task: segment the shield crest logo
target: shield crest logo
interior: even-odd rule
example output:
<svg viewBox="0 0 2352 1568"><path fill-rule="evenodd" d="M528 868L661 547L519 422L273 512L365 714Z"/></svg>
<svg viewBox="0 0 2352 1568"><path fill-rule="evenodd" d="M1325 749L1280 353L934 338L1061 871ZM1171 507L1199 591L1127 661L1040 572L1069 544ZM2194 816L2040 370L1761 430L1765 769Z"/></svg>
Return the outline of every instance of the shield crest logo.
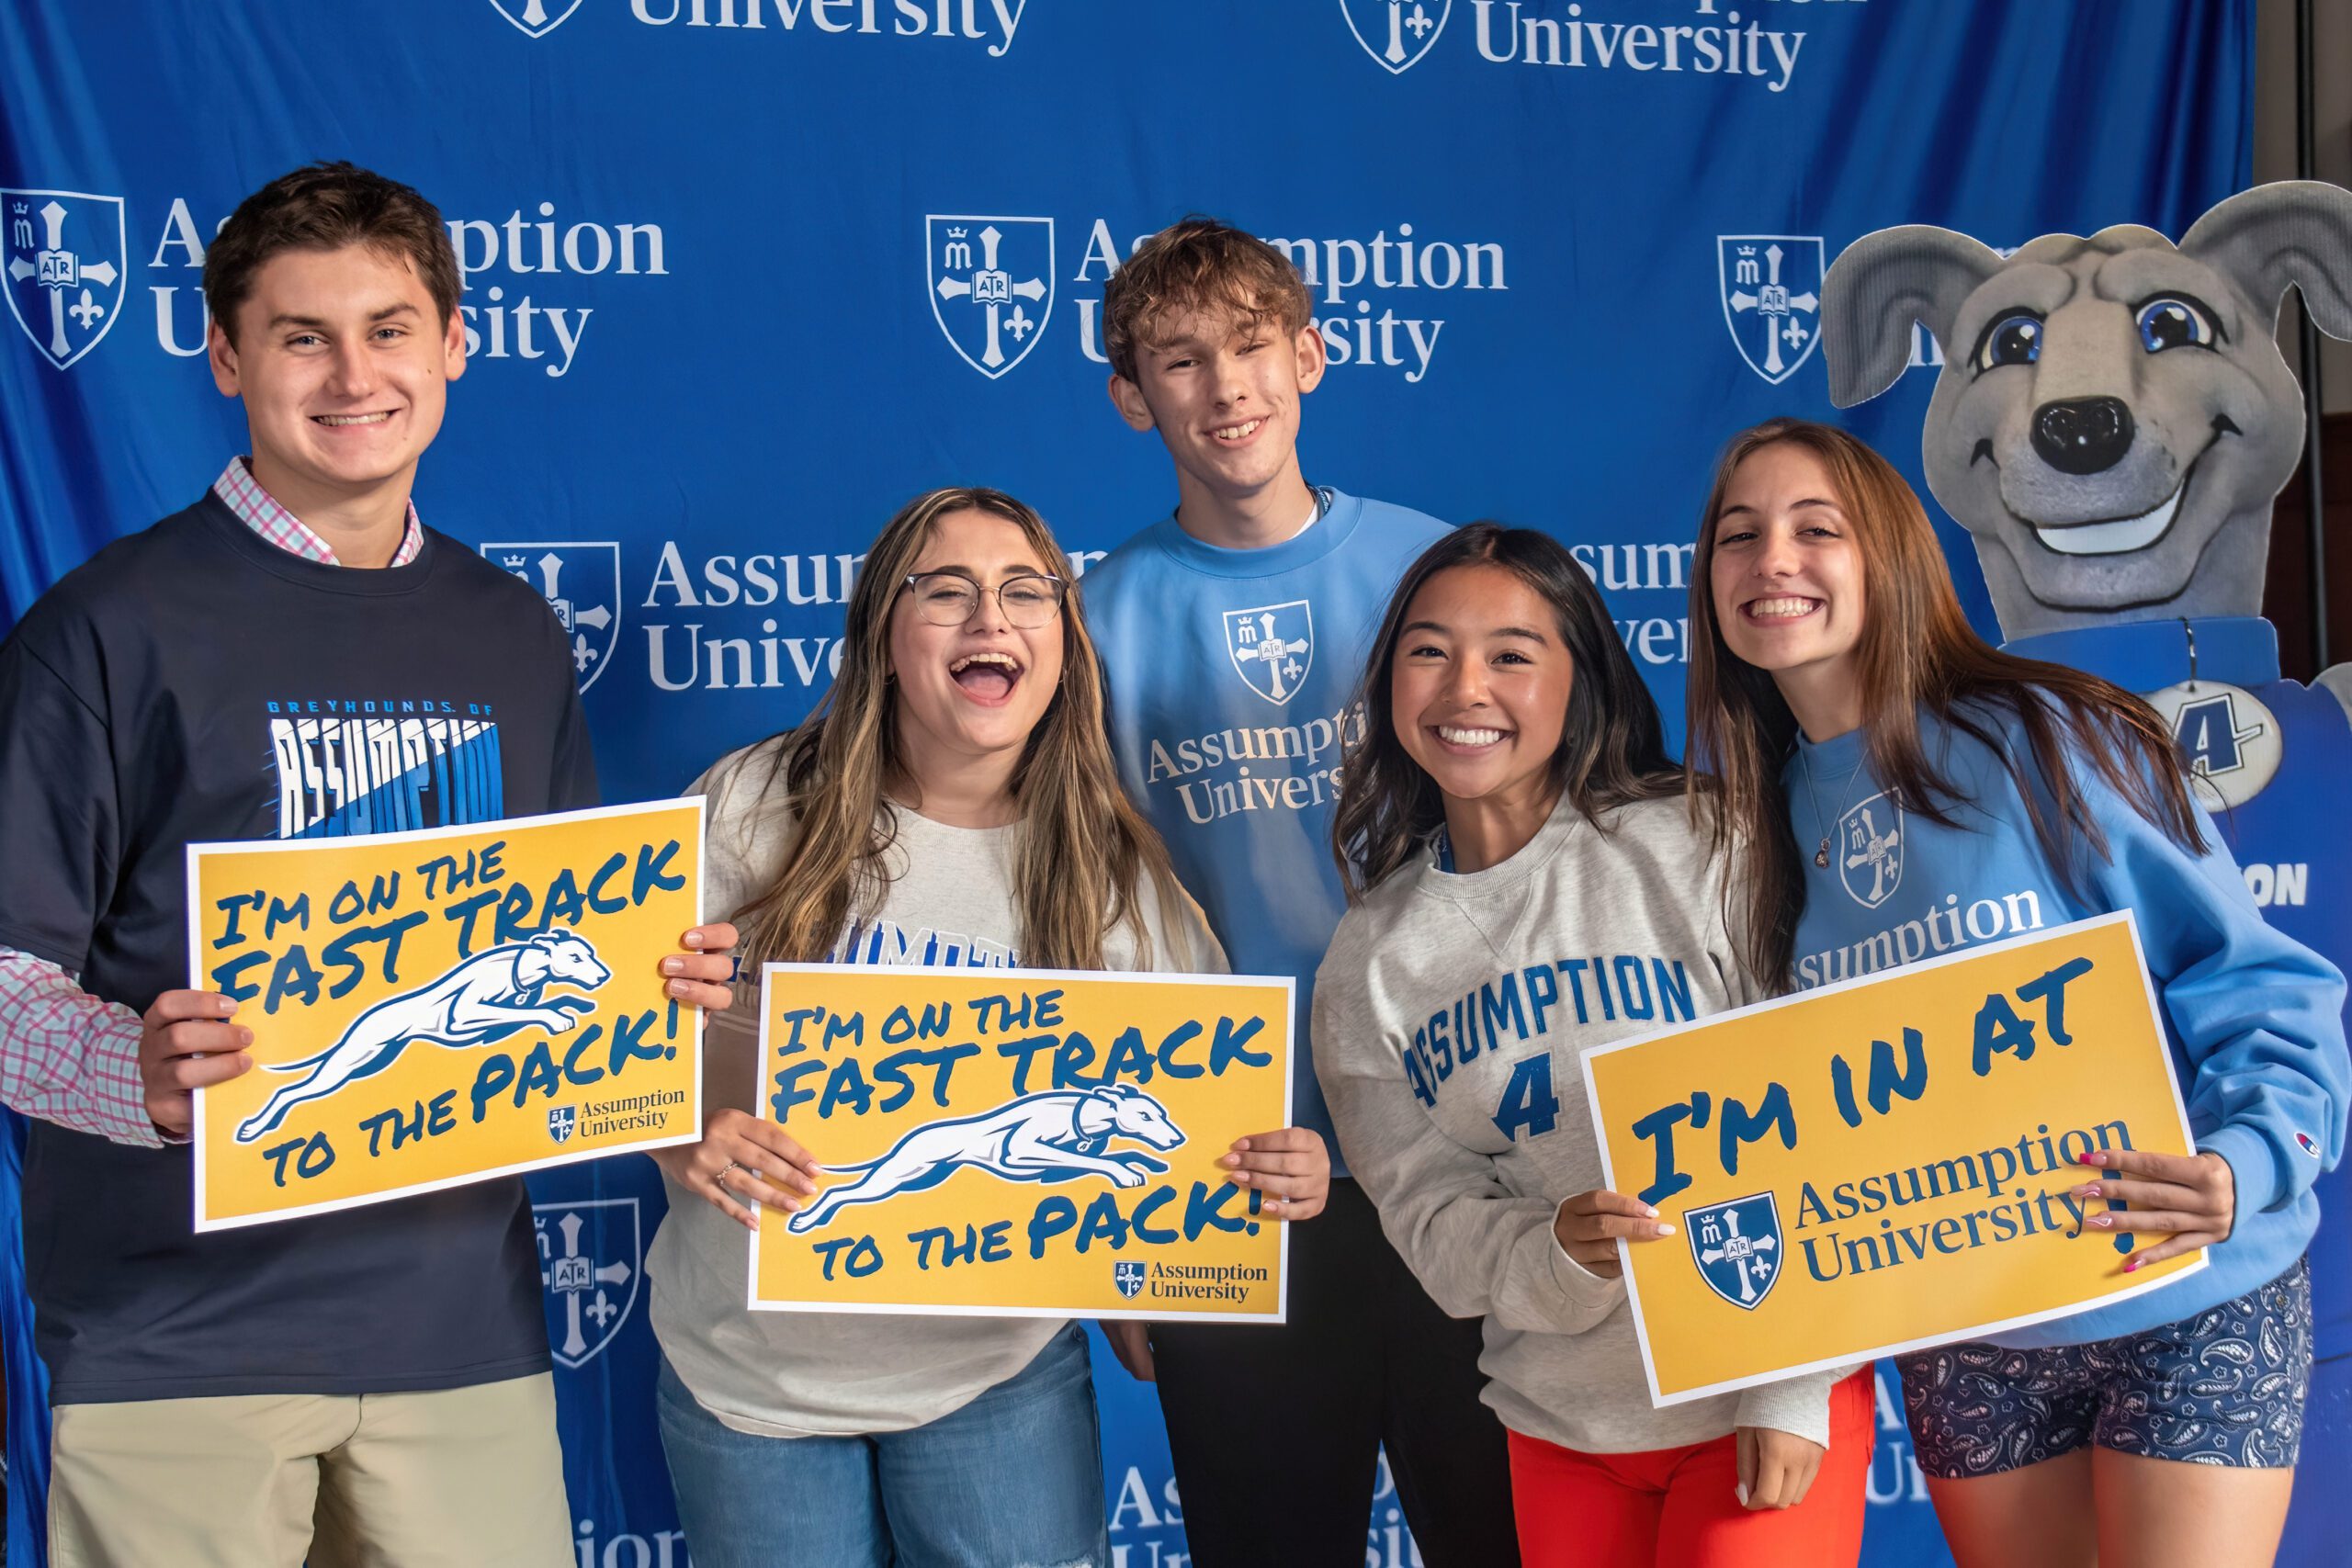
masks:
<svg viewBox="0 0 2352 1568"><path fill-rule="evenodd" d="M1296 693L1313 664L1314 640L1310 604L1303 600L1223 613L1226 644L1234 668L1251 690L1276 705L1285 705Z"/></svg>
<svg viewBox="0 0 2352 1568"><path fill-rule="evenodd" d="M1812 355L1818 341L1819 292L1826 267L1823 240L1817 236L1737 235L1717 237L1720 295L1726 325L1743 359L1755 373L1774 386L1786 381Z"/></svg>
<svg viewBox="0 0 2352 1568"><path fill-rule="evenodd" d="M1442 33L1450 15L1451 0L1340 0L1342 13L1358 42L1374 60L1392 74L1400 74L1420 61Z"/></svg>
<svg viewBox="0 0 2352 1568"><path fill-rule="evenodd" d="M1753 1311L1770 1292L1778 1279L1782 1254L1781 1227L1773 1194L1765 1192L1683 1212L1683 1226L1696 1265L1704 1282L1720 1298L1743 1310Z"/></svg>
<svg viewBox="0 0 2352 1568"><path fill-rule="evenodd" d="M1883 904L1900 886L1904 867L1902 814L1899 801L1883 791L1854 806L1839 818L1835 852L1837 867L1847 892L1862 907L1874 908Z"/></svg>
<svg viewBox="0 0 2352 1568"><path fill-rule="evenodd" d="M1133 1299L1140 1293L1145 1282L1145 1265L1139 1261L1119 1261L1114 1264L1114 1283L1123 1298Z"/></svg>
<svg viewBox="0 0 2352 1568"><path fill-rule="evenodd" d="M1001 378L1020 363L1042 337L1053 306L1055 269L1054 221L1049 218L929 215L926 219L926 281L935 321L952 346L967 363L990 379Z"/></svg>
<svg viewBox="0 0 2352 1568"><path fill-rule="evenodd" d="M572 1134L576 1125L576 1108L569 1106L548 1108L547 1114L548 1134L558 1145L565 1144Z"/></svg>
<svg viewBox="0 0 2352 1568"><path fill-rule="evenodd" d="M69 191L0 189L6 223L5 248L0 248L0 272L5 274L9 308L25 333L54 367L62 370L78 361L103 339L119 315L127 272L123 202L118 197Z"/></svg>
<svg viewBox="0 0 2352 1568"><path fill-rule="evenodd" d="M626 1198L533 1204L533 1217L548 1315L548 1335L553 1360L568 1369L578 1370L612 1342L636 1305L642 1269L638 1199Z"/></svg>
<svg viewBox="0 0 2352 1568"><path fill-rule="evenodd" d="M582 0L490 0L501 16L527 36L534 39L544 37L564 22L578 9Z"/></svg>
<svg viewBox="0 0 2352 1568"><path fill-rule="evenodd" d="M483 543L479 552L541 593L556 615L570 640L578 692L584 694L601 676L617 642L621 621L620 547L615 542L566 542Z"/></svg>

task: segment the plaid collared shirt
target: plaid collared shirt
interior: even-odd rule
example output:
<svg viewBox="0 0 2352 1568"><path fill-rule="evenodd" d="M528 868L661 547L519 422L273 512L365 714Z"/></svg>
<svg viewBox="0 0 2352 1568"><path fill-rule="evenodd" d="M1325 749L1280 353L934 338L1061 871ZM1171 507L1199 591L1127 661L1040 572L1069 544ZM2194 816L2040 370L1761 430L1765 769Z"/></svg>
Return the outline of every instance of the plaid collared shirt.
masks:
<svg viewBox="0 0 2352 1568"><path fill-rule="evenodd" d="M59 965L0 946L0 1101L31 1116L127 1144L160 1147L165 1141L148 1114L137 1058L143 1023L130 1009L89 996ZM300 558L327 565L341 565L333 548L254 479L245 457L233 457L211 489L259 536ZM389 564L396 568L414 561L424 541L413 502L408 505L403 540Z"/></svg>
<svg viewBox="0 0 2352 1568"><path fill-rule="evenodd" d="M212 487L213 492L247 525L270 543L302 558L327 565L342 565L332 547L276 499L267 493L252 476L247 457L233 457ZM412 563L423 547L421 525L412 499L406 509L404 536L389 566L399 567Z"/></svg>

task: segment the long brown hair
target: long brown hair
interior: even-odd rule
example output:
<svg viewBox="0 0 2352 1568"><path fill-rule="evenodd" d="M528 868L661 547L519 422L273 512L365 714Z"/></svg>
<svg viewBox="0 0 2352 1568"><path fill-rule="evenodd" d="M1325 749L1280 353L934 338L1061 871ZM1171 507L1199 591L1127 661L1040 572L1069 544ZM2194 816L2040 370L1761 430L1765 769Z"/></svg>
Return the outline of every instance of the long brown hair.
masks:
<svg viewBox="0 0 2352 1568"><path fill-rule="evenodd" d="M1560 743L1549 761L1550 784L1590 821L1615 805L1679 794L1683 776L1666 753L1659 711L1617 635L1596 587L1565 547L1548 534L1480 521L1464 525L1433 543L1408 569L1391 598L1358 688L1358 702L1367 716L1365 732L1347 755L1333 829L1333 849L1351 903L1357 901L1406 864L1443 820L1443 796L1434 780L1405 750L1395 723L1390 672L1409 607L1420 589L1440 572L1459 566L1490 564L1512 573L1550 607L1574 671Z"/></svg>
<svg viewBox="0 0 2352 1568"><path fill-rule="evenodd" d="M1069 560L1034 510L997 490L967 487L934 490L913 499L891 519L873 545L847 603L842 666L827 695L805 722L781 737L763 790L777 791L797 829L776 880L739 915L745 953L762 961L819 961L837 944L853 910L869 914L887 889L897 809L888 792L905 789L888 649L892 606L941 516L975 510L1015 524L1049 570L1072 584L1062 611L1063 678L1015 764L1011 789L1022 807L1014 878L1022 960L1034 967L1102 968L1106 940L1123 922L1130 927L1136 965L1149 964L1152 943L1134 895L1143 874L1151 877L1165 931L1175 942L1185 900L1160 840L1121 791L1107 739L1100 671Z"/></svg>
<svg viewBox="0 0 2352 1568"><path fill-rule="evenodd" d="M1949 828L1963 796L1921 745L1921 714L1972 737L2002 759L2019 792L2044 854L2063 880L2079 885L2085 852L2105 859L2108 840L2075 780L2075 767L2085 764L2156 829L2192 853L2205 849L2173 738L2159 716L2129 692L2080 671L2004 653L1984 642L1967 623L1924 505L1898 470L1860 439L1833 426L1781 417L1737 434L1720 457L1700 525L1690 588L1692 651L1688 681L1688 765L1719 789L1724 808L1714 814L1715 852L1740 856L1740 874L1727 879L1726 899L1745 899L1732 928L1746 931L1751 968L1769 984L1786 985L1805 887L1781 776L1798 726L1770 673L1742 660L1725 644L1711 586L1717 522L1738 464L1763 447L1784 443L1807 449L1826 469L1861 558L1864 613L1857 650L1866 767L1911 813ZM2024 730L2031 762L2011 752L1996 728L2007 717Z"/></svg>

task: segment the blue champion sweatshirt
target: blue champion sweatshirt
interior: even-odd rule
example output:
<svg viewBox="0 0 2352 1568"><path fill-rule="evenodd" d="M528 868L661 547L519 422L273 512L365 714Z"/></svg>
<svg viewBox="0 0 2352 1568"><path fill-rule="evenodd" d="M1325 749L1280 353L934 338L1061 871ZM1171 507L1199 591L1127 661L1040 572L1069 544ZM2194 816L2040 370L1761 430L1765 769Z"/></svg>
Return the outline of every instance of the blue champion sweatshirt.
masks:
<svg viewBox="0 0 2352 1568"><path fill-rule="evenodd" d="M2342 1156L2352 1078L2343 1028L2344 977L2331 964L2264 922L2212 822L2199 809L2207 852L2186 853L2076 758L2075 783L2108 840L2104 860L2083 848L2084 871L2072 886L2043 853L2019 792L1999 754L1921 713L1922 745L1968 804L1948 809L1956 825L1945 828L1903 808L1867 768L1862 729L1817 744L1802 739L1782 775L1804 874L1804 908L1797 929L1794 984L1802 989L2120 909L2133 909L2197 1147L2225 1157L2235 1179L2236 1209L2231 1238L2209 1251L2207 1268L2152 1292L1995 1337L2011 1347L2081 1344L2148 1330L2242 1295L2284 1272L2307 1247L2319 1220L2313 1180ZM1984 725L2036 777L2022 727L2005 715L1988 715ZM1829 867L1814 864L1814 848L1828 838Z"/></svg>
<svg viewBox="0 0 2352 1568"><path fill-rule="evenodd" d="M1362 739L1366 718L1354 693L1389 598L1408 566L1448 530L1434 518L1394 505L1333 492L1328 513L1296 536L1260 550L1224 550L1186 535L1171 516L1141 532L1087 572L1080 592L1106 677L1112 741L1125 788L1166 841L1180 879L1201 904L1236 973L1295 977L1294 1120L1323 1134L1337 1175L1346 1173L1307 1040L1315 976L1346 904L1329 845L1343 750Z"/></svg>

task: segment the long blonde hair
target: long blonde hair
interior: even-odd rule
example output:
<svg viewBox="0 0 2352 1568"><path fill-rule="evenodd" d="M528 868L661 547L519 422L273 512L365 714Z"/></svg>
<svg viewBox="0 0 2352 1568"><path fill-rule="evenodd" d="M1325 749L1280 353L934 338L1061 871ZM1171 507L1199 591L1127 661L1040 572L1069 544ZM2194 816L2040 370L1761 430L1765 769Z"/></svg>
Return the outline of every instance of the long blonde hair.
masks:
<svg viewBox="0 0 2352 1568"><path fill-rule="evenodd" d="M797 829L778 875L738 917L745 953L757 961L818 961L834 949L854 909L869 915L887 890L897 810L887 792L905 785L888 649L892 607L941 516L973 510L1015 524L1048 570L1071 585L1062 611L1063 678L1015 764L1011 788L1022 809L1013 877L1022 963L1037 967L1102 968L1106 939L1124 923L1129 928L1136 966L1151 963L1151 938L1135 895L1143 875L1152 881L1164 929L1173 936L1186 901L1161 841L1120 789L1106 734L1102 679L1070 562L1035 511L995 489L962 487L930 491L904 505L876 537L847 603L842 660L832 687L807 720L781 738L763 791L780 792Z"/></svg>

